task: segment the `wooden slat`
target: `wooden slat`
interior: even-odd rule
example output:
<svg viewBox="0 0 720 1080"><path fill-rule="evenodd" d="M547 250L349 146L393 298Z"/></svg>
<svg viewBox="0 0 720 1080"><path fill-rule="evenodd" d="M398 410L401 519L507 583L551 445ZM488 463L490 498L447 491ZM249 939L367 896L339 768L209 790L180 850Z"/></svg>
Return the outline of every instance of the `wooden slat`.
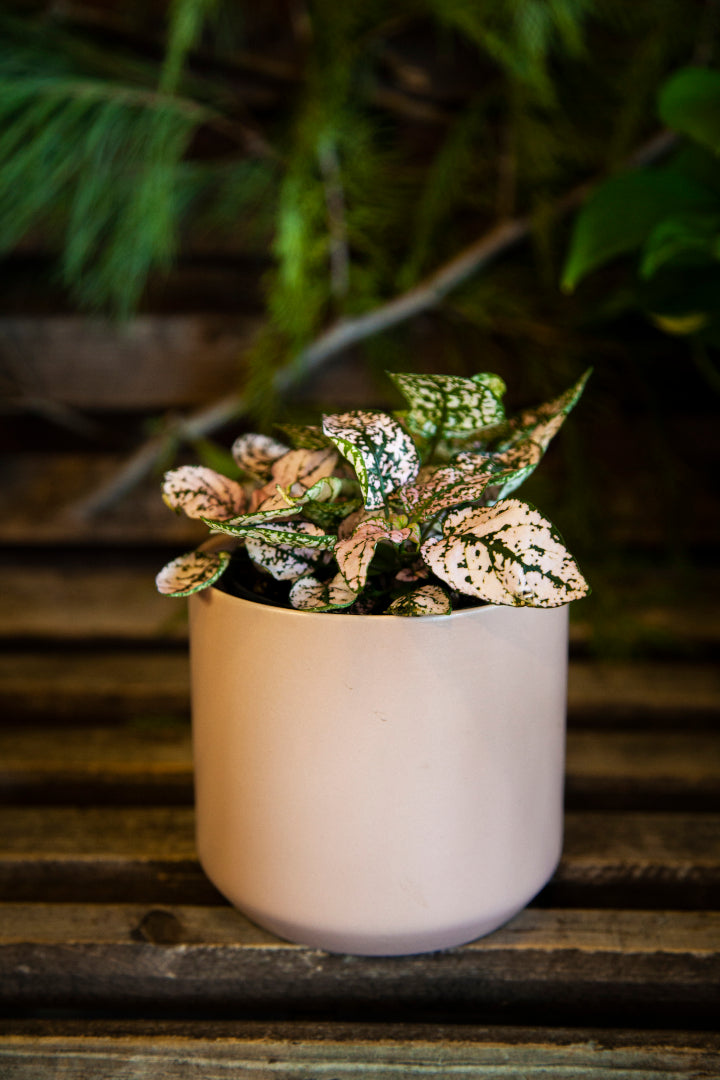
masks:
<svg viewBox="0 0 720 1080"><path fill-rule="evenodd" d="M5 1006L123 1008L157 1011L169 1008L224 1011L281 1009L288 1015L330 1008L336 1016L377 1013L386 1018L411 1011L416 1018L428 1010L459 1018L539 1015L583 1019L622 1016L626 1023L651 1011L656 1018L697 1024L716 1019L720 1005L720 913L557 910L527 909L501 930L464 948L415 957L351 958L287 944L253 925L232 908L180 906L151 911L143 905L7 904L0 907L0 1000Z"/></svg>
<svg viewBox="0 0 720 1080"><path fill-rule="evenodd" d="M229 1024L197 1025L185 1034L179 1024L134 1025L125 1024L123 1034L88 1034L93 1022L84 1021L84 1031L50 1034L34 1032L28 1024L18 1033L0 1034L0 1069L7 1080L93 1080L124 1076L136 1080L176 1080L180 1077L202 1076L203 1080L226 1080L229 1075L243 1078L280 1076L289 1080L330 1077L340 1080L449 1080L528 1080L550 1076L573 1080L611 1076L617 1080L702 1080L716 1078L720 1039L711 1033L683 1032L618 1034L599 1029L574 1030L432 1025L255 1024L248 1022Z"/></svg>
<svg viewBox="0 0 720 1080"><path fill-rule="evenodd" d="M189 696L188 665L184 650L112 649L101 647L94 649L78 647L70 650L5 652L0 658L0 715L33 714L97 721L132 716L139 710L152 713L187 712ZM570 663L568 701L571 723L629 724L678 725L715 723L720 710L720 670L699 662L605 661L575 661Z"/></svg>
<svg viewBox="0 0 720 1080"><path fill-rule="evenodd" d="M83 727L26 725L0 728L0 803L126 803L189 802L192 795L191 735L187 719L151 717L131 724ZM569 807L621 809L720 809L720 730L640 731L569 729L567 744L566 801Z"/></svg>
<svg viewBox="0 0 720 1080"><path fill-rule="evenodd" d="M259 324L259 319L240 315L170 314L161 317L143 314L123 324L96 317L72 315L33 317L0 317L0 356L7 390L15 397L44 398L80 409L163 410L202 403L225 394L240 378L240 360Z"/></svg>
<svg viewBox="0 0 720 1080"><path fill-rule="evenodd" d="M0 899L68 901L81 898L96 901L119 899L148 902L179 902L185 897L197 902L222 903L197 864L194 842L194 817L191 807L21 807L0 809ZM720 905L720 814L690 814L573 812L566 814L564 856L542 903L589 906L622 896L623 906L696 908Z"/></svg>
<svg viewBox="0 0 720 1080"><path fill-rule="evenodd" d="M0 640L34 639L73 643L106 638L136 642L186 636L185 605L159 596L154 587L154 575L174 550L171 544L164 549L114 552L105 550L53 551L52 557L44 557L41 551L24 548L0 553ZM657 571L644 570L629 585L620 577L604 586L619 591L629 599L623 615L622 634L667 656L674 648L687 656L690 650L716 651L720 644L720 605L707 605L707 595L713 591L720 594L720 573L710 571L693 584L681 573L668 582L664 575L664 595L657 597ZM593 632L592 624L584 618L584 604L571 607L571 647L578 650L586 646ZM73 619L66 617L72 607Z"/></svg>
<svg viewBox="0 0 720 1080"><path fill-rule="evenodd" d="M192 546L207 535L207 530L199 523L170 512L159 497L158 478L150 478L132 491L130 495L90 520L70 512L69 508L114 477L126 458L119 454L97 453L84 455L64 453L28 453L0 456L3 483L0 489L0 543L27 546L42 549L48 545L65 544L117 545L124 546L165 543L178 546L179 551Z"/></svg>

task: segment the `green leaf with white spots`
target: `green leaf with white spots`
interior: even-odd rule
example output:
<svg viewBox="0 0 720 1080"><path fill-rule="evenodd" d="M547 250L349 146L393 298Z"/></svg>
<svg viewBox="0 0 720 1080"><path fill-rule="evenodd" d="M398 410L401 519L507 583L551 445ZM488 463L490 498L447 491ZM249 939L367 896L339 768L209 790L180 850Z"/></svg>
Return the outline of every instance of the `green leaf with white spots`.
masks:
<svg viewBox="0 0 720 1080"><path fill-rule="evenodd" d="M231 558L231 553L227 551L217 551L213 552L195 551L176 558L166 565L156 576L156 585L159 592L164 595L175 597L187 596L209 587L223 574Z"/></svg>
<svg viewBox="0 0 720 1080"><path fill-rule="evenodd" d="M212 518L219 520L231 519L242 513L246 505L246 497L243 487L237 482L224 476L205 466L186 465L165 473L162 486L162 497L167 506L176 511L184 511L187 516L194 519Z"/></svg>
<svg viewBox="0 0 720 1080"><path fill-rule="evenodd" d="M295 582L290 591L289 597L292 607L299 610L319 612L326 612L339 610L351 606L357 598L357 593L353 591L345 580L342 574L338 573L334 578L326 582L322 582L310 574L300 578Z"/></svg>
<svg viewBox="0 0 720 1080"><path fill-rule="evenodd" d="M273 463L288 452L289 448L285 445L263 434L248 433L240 436L233 443L231 452L236 463L240 468L261 480L269 479Z"/></svg>
<svg viewBox="0 0 720 1080"><path fill-rule="evenodd" d="M254 529L246 535L246 547L248 554L253 561L271 574L276 580L292 582L307 572L321 556L323 551L334 544L334 537L325 535L318 527L306 522L300 522L277 526L269 525L263 529Z"/></svg>
<svg viewBox="0 0 720 1080"><path fill-rule="evenodd" d="M389 375L411 407L404 417L410 431L426 438L454 438L465 437L501 422L505 416L502 400L506 385L499 376L488 373L479 373L471 378L443 375L401 374Z"/></svg>
<svg viewBox="0 0 720 1080"><path fill-rule="evenodd" d="M277 428L286 437L293 448L298 449L320 450L332 445L331 441L323 432L321 427L313 425L281 424Z"/></svg>
<svg viewBox="0 0 720 1080"><path fill-rule="evenodd" d="M435 585L425 585L398 598L389 605L384 614L391 615L415 617L420 616L449 614L452 610L451 599L442 587Z"/></svg>
<svg viewBox="0 0 720 1080"><path fill-rule="evenodd" d="M492 474L488 468L483 472L455 466L446 466L437 469L425 482L414 485L407 485L398 493L409 515L417 520L428 521L439 513L465 503L477 501L483 497L488 484L492 479Z"/></svg>
<svg viewBox="0 0 720 1080"><path fill-rule="evenodd" d="M434 573L451 588L491 603L517 606L556 607L582 597L589 591L585 580L554 527L534 507L516 500L505 500L492 507L458 509L447 516L442 537L428 539L421 549L423 557Z"/></svg>
<svg viewBox="0 0 720 1080"><path fill-rule="evenodd" d="M279 519L288 519L300 514L302 507L301 503L290 504L281 491L276 490L275 494L265 499L260 508L252 513L240 515L228 521L206 518L202 519L213 533L223 533L230 536L244 536L250 527L261 526Z"/></svg>
<svg viewBox="0 0 720 1080"><path fill-rule="evenodd" d="M287 522L280 524L268 523L264 525L249 525L244 527L238 526L233 535L249 540L255 540L265 542L269 544L285 544L301 548L328 549L333 547L335 543L335 537L326 533L318 526L311 523L302 522Z"/></svg>
<svg viewBox="0 0 720 1080"><path fill-rule="evenodd" d="M410 540L419 541L419 530L410 526L395 529L391 523L377 518L362 521L350 536L337 542L334 553L340 570L351 589L359 593L365 585L369 568L377 546L382 541L398 545Z"/></svg>
<svg viewBox="0 0 720 1080"><path fill-rule="evenodd" d="M366 509L373 510L383 507L388 496L398 488L415 478L420 464L417 450L409 434L390 416L382 412L356 411L324 417L323 429L344 457L352 464L360 484Z"/></svg>

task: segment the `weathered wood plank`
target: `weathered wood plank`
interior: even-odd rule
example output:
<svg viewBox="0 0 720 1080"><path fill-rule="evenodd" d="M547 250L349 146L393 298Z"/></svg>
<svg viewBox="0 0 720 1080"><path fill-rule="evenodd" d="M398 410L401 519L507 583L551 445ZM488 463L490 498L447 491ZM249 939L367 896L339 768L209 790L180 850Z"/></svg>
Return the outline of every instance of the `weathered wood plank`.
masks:
<svg viewBox="0 0 720 1080"><path fill-rule="evenodd" d="M140 315L123 324L91 316L65 315L36 317L0 316L0 357L7 386L14 397L46 398L75 408L96 410L169 409L198 404L225 395L240 378L240 360L260 323L258 318L245 315L171 314L162 316Z"/></svg>
<svg viewBox="0 0 720 1080"><path fill-rule="evenodd" d="M160 499L157 477L142 483L127 497L91 520L68 511L71 506L110 480L126 459L119 454L97 453L84 455L64 453L28 453L0 456L3 483L0 492L0 543L27 546L36 549L40 560L47 545L66 544L116 545L159 544L177 545L179 551L193 546L207 535L206 527L185 517L169 512ZM51 550L49 561L55 556Z"/></svg>
<svg viewBox="0 0 720 1080"><path fill-rule="evenodd" d="M154 576L173 550L172 546L154 551L111 550L55 551L48 558L41 549L2 551L0 566L0 640L37 639L71 643L100 638L143 641L182 637L186 632L186 623L180 614L185 606L159 596L154 587ZM628 597L628 610L624 613L622 633L662 654L693 655L697 651L713 652L720 644L720 606L707 605L707 593L720 591L720 573L710 572L688 581L686 575L678 574L673 581L664 580L664 593L657 597L657 571L638 572L630 586L619 577L609 585ZM591 624L583 618L584 605L571 608L571 647L577 650L586 646L593 632ZM74 615L70 621L66 614L71 606Z"/></svg>
<svg viewBox="0 0 720 1080"><path fill-rule="evenodd" d="M460 949L403 958L352 958L290 945L256 927L231 908L181 906L152 911L141 905L7 904L0 907L0 1000L6 1007L127 1008L146 1010L146 1015L166 1009L218 1010L222 1014L282 1008L286 1016L330 1008L336 1016L379 1014L387 1018L410 1011L417 1018L429 1012L457 1018L550 1016L577 1019L622 1017L625 1023L649 1015L681 1024L710 1022L720 1010L720 913L559 910L527 909L496 933Z"/></svg>
<svg viewBox="0 0 720 1080"><path fill-rule="evenodd" d="M87 1034L88 1021L84 1034L0 1034L0 1060L6 1080L91 1080L115 1078L126 1080L179 1080L202 1075L203 1080L225 1080L226 1076L307 1080L326 1076L344 1080L394 1080L397 1076L411 1080L475 1080L522 1080L561 1076L566 1080L611 1077L617 1080L698 1080L716 1078L720 1039L709 1033L652 1032L614 1033L598 1029L573 1030L433 1025L327 1025L234 1023L230 1032L215 1023L212 1034L173 1034L169 1024L158 1024L144 1034Z"/></svg>
<svg viewBox="0 0 720 1080"><path fill-rule="evenodd" d="M0 803L78 804L99 803L189 803L192 795L191 735L187 717L148 719L115 726L0 726ZM720 809L720 731L707 729L684 731L644 731L592 730L570 727L567 743L566 802L569 808L598 809Z"/></svg>
<svg viewBox="0 0 720 1080"><path fill-rule="evenodd" d="M121 651L101 647L94 649L83 647L53 651L38 650L9 651L0 657L0 713L7 718L22 714L101 722L110 718L131 717L139 712L156 713L187 712L189 697L188 666L185 651L132 647ZM570 662L568 704L571 722L579 724L629 724L661 726L714 724L720 711L720 670L706 664L686 660L669 663L646 661L575 661Z"/></svg>
<svg viewBox="0 0 720 1080"><path fill-rule="evenodd" d="M194 842L194 816L191 807L24 807L0 809L0 900L109 901L223 903L198 865ZM542 904L598 906L609 899L626 907L693 909L716 905L720 894L720 814L694 814L571 812L566 814L564 854L559 868L541 900Z"/></svg>

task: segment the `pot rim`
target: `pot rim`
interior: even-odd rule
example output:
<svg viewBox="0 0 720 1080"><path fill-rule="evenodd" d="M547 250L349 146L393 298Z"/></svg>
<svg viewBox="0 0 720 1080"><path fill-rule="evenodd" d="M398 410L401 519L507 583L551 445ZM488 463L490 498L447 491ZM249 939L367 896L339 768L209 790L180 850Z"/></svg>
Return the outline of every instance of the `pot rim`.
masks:
<svg viewBox="0 0 720 1080"><path fill-rule="evenodd" d="M188 597L189 601L205 603L209 602L211 596L217 598L215 602L223 603L228 602L239 604L246 608L261 608L267 613L272 610L280 618L327 619L329 616L334 620L350 621L354 624L366 624L389 618L395 620L426 624L455 620L465 617L483 618L490 617L491 612L551 611L570 606L567 604L550 607L540 607L528 605L505 605L485 603L444 614L428 615L412 617L398 615L372 614L351 614L341 611L316 612L284 607L271 603L264 603L238 596L210 585L205 589L197 592Z"/></svg>

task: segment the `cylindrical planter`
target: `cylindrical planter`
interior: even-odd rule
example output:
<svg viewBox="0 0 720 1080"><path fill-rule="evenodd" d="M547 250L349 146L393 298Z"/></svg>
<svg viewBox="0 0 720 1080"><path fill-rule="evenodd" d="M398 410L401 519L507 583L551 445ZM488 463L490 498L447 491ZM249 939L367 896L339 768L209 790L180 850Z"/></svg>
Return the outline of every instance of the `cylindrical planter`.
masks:
<svg viewBox="0 0 720 1080"><path fill-rule="evenodd" d="M561 852L567 662L567 609L479 607L444 616L406 617L306 613L257 604L211 588L190 598L194 753L198 851L203 868L220 891L249 918L286 939L333 951L377 955L417 953L462 944L497 928L524 907L553 874Z"/></svg>

